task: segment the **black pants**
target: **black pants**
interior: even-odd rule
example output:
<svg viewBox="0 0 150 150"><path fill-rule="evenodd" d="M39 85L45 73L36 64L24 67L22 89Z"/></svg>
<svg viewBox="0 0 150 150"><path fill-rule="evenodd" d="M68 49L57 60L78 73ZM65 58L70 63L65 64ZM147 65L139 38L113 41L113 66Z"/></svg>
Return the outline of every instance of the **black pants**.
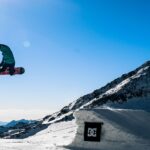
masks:
<svg viewBox="0 0 150 150"><path fill-rule="evenodd" d="M1 67L0 72L2 72L6 71L7 68L9 70L9 74L12 75L13 75L15 71L14 66L15 68L15 63L9 64L4 63L2 66L2 69Z"/></svg>

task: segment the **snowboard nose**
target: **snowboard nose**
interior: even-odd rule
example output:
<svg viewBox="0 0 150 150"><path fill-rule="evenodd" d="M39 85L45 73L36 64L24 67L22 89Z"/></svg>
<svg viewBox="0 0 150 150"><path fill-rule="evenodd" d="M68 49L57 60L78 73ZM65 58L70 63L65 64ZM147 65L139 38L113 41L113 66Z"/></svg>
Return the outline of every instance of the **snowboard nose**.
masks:
<svg viewBox="0 0 150 150"><path fill-rule="evenodd" d="M26 73L25 72L25 70L22 66L20 69L20 74Z"/></svg>

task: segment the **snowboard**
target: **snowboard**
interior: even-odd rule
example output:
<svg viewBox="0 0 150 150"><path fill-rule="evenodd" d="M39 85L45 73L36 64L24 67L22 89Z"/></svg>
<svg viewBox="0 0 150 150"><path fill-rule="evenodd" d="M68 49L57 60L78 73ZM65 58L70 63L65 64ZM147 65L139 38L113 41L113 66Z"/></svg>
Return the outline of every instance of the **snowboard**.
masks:
<svg viewBox="0 0 150 150"><path fill-rule="evenodd" d="M15 67L15 71L13 75L22 74L26 71L25 70L23 67ZM11 75L9 73L9 69L7 69L3 72L0 72L0 75Z"/></svg>

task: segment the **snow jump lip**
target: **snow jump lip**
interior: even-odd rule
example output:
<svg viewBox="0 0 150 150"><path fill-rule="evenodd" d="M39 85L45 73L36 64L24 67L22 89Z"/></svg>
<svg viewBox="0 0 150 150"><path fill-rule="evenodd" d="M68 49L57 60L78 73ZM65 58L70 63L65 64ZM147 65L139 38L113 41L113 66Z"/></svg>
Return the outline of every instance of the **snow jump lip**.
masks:
<svg viewBox="0 0 150 150"><path fill-rule="evenodd" d="M130 147L130 149L140 150L143 149L148 150L149 145L150 131L150 113L146 111L142 110L122 109L94 109L90 110L86 109L81 109L83 110L76 111L74 115L75 115L76 121L77 126L78 126L74 140L68 145L66 147L74 149L93 149L97 150L101 149L110 150L117 150L121 149L122 150L127 148L125 147ZM90 141L92 140L85 141L84 136L84 134L86 130L85 122L94 123L103 123L103 125L100 132L97 130L101 137L99 142L97 141ZM91 137L95 137L97 136L95 128L97 127L93 127L89 126L91 127L88 127L88 132L86 132L91 139ZM139 141L138 143L136 142Z"/></svg>

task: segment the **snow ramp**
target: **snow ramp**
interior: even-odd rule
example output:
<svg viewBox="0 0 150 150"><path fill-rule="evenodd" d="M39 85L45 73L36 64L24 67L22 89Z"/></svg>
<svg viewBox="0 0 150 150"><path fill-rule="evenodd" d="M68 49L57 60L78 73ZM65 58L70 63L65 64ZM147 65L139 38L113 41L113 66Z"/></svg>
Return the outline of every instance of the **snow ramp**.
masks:
<svg viewBox="0 0 150 150"><path fill-rule="evenodd" d="M135 110L119 109L121 110L115 109L95 109L93 110L81 110L76 112L75 114L76 122L78 126L77 130L76 135L73 141L69 146L71 148L76 149L103 150L149 150L150 146L150 113L142 110ZM101 140L97 141L88 141L85 137L85 131L86 123L99 123L99 125L101 125L100 131L95 129L95 131L90 129L90 136L94 136L92 137L98 136L94 134L99 134ZM95 132L98 131L98 133Z"/></svg>

